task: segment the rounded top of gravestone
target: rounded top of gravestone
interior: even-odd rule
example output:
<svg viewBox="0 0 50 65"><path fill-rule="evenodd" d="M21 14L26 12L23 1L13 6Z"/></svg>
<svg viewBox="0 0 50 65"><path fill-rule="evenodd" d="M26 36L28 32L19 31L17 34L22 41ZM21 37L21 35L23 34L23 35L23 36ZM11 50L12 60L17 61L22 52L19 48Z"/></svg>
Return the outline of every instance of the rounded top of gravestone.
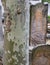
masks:
<svg viewBox="0 0 50 65"><path fill-rule="evenodd" d="M32 52L32 64L35 65L50 65L50 45L43 45L39 46L33 49Z"/></svg>
<svg viewBox="0 0 50 65"><path fill-rule="evenodd" d="M42 0L37 1L33 1L31 0L28 2L32 5L35 5L42 2L40 1Z"/></svg>

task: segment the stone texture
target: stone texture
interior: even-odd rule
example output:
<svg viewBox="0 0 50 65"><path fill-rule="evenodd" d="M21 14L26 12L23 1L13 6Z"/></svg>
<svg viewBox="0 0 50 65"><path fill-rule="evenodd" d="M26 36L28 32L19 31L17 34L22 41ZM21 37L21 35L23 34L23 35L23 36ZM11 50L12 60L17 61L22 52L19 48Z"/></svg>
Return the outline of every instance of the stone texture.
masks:
<svg viewBox="0 0 50 65"><path fill-rule="evenodd" d="M3 65L26 65L27 62L27 58L26 58L27 54L26 51L27 51L26 49L27 49L27 42L28 42L28 37L27 37L28 35L27 35L29 32L28 32L28 20L26 21L26 13L28 14L27 11L29 10L27 9L28 7L26 7L26 2L27 2L27 0L6 0L6 12L5 13L6 15L5 15L5 25L7 26L5 27L5 35L4 35L4 50L5 52L4 52L4 60L3 60ZM27 15L27 16L29 16ZM28 4L28 3L27 3ZM28 18L27 19L28 19Z"/></svg>
<svg viewBox="0 0 50 65"><path fill-rule="evenodd" d="M33 62L32 60L32 65L50 65L50 45L44 45L40 46L36 48L32 51L32 58Z"/></svg>
<svg viewBox="0 0 50 65"><path fill-rule="evenodd" d="M46 19L47 15L47 6L44 6L46 5L39 3L41 4L37 4L36 6L31 6L31 12L30 16L31 14L30 27L30 45L37 46L35 45L41 44L45 44L46 42L46 30L47 18Z"/></svg>

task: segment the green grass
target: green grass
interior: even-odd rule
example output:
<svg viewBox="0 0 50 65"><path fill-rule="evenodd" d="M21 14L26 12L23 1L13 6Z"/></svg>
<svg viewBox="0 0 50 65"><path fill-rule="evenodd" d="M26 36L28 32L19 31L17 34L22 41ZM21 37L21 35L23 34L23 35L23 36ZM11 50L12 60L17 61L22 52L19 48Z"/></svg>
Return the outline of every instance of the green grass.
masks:
<svg viewBox="0 0 50 65"><path fill-rule="evenodd" d="M48 22L50 22L50 16L48 16Z"/></svg>

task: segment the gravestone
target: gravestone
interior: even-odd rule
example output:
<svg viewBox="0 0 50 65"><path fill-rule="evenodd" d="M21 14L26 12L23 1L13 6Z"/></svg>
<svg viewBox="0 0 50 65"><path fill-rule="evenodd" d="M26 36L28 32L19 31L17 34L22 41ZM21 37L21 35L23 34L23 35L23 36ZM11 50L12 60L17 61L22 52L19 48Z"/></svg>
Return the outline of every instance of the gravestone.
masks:
<svg viewBox="0 0 50 65"><path fill-rule="evenodd" d="M33 4L30 8L30 46L33 45L31 46L35 46L39 44L45 44L46 42L46 35L47 23L47 6L49 5L45 4L45 5L41 3L38 4L34 5Z"/></svg>
<svg viewBox="0 0 50 65"><path fill-rule="evenodd" d="M34 49L33 48L32 55L32 65L50 65L50 45L44 45L37 47Z"/></svg>

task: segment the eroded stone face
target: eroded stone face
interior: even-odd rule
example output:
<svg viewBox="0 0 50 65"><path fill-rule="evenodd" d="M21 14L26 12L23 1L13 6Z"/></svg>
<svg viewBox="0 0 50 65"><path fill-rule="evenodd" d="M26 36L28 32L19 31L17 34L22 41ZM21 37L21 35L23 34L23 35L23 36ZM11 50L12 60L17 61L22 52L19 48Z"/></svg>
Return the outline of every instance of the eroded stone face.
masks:
<svg viewBox="0 0 50 65"><path fill-rule="evenodd" d="M33 63L33 65L50 65L49 63L49 59L45 58L47 57L42 56L40 57L35 59ZM35 60L36 60L36 61L35 62Z"/></svg>
<svg viewBox="0 0 50 65"><path fill-rule="evenodd" d="M30 32L31 30L30 35L30 45L45 44L45 40L46 32L46 27L47 19L46 21L47 12L46 14L47 10L46 6L45 6L42 4L37 4L36 6L32 6L31 9L31 19L30 24L31 22L30 29L31 27Z"/></svg>
<svg viewBox="0 0 50 65"><path fill-rule="evenodd" d="M50 46L49 45L45 45L43 46L37 47L37 48L33 50L32 58L33 57L32 65L50 65Z"/></svg>

